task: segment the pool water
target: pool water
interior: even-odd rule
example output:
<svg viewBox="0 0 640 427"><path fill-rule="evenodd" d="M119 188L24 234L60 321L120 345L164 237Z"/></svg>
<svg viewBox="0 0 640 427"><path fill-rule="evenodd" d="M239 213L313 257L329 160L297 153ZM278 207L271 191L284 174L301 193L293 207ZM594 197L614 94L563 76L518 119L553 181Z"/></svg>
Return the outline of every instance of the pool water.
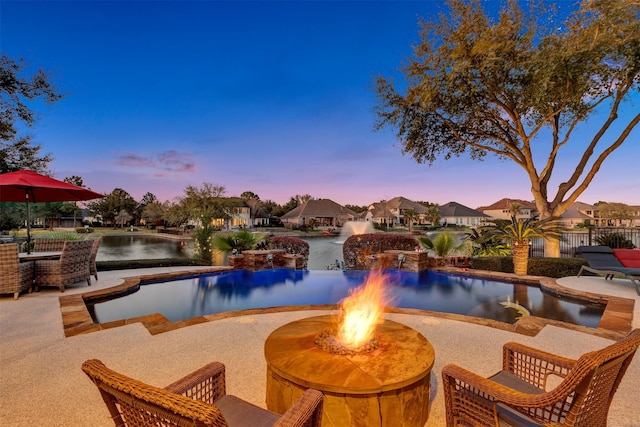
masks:
<svg viewBox="0 0 640 427"><path fill-rule="evenodd" d="M159 313L172 322L204 315L245 309L300 305L336 304L349 295L349 290L365 283L369 271L296 270L277 269L255 272L235 270L192 276L164 282L149 282L142 284L137 291L111 300L87 304L95 322L102 323ZM491 280L476 277L429 271L418 273L398 271L387 271L389 292L393 299L392 307L420 309L492 319L513 324L521 314L515 309L505 307L502 303L510 301L528 309L532 315L590 327L597 327L605 306L557 297L543 293L537 286Z"/></svg>

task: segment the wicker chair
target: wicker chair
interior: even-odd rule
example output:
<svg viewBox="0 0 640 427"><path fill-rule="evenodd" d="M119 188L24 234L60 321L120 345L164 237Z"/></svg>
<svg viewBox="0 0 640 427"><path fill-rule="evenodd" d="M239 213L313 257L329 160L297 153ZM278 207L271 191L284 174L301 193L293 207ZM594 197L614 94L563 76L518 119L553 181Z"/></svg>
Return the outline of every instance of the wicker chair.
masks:
<svg viewBox="0 0 640 427"><path fill-rule="evenodd" d="M40 238L34 240L34 252L61 252L67 239L62 238L56 239L58 238L52 239Z"/></svg>
<svg viewBox="0 0 640 427"><path fill-rule="evenodd" d="M89 265L90 271L90 275L93 275L97 282L98 278L96 263L96 259L99 248L101 241L101 237L98 238L93 240L93 244L90 259Z"/></svg>
<svg viewBox="0 0 640 427"><path fill-rule="evenodd" d="M54 286L59 287L62 293L64 292L65 286L87 280L87 285L91 285L90 271L89 264L93 242L90 240L82 240L78 241L67 241L64 246L61 256L59 260L37 260L35 266L35 280L36 290L41 287Z"/></svg>
<svg viewBox="0 0 640 427"><path fill-rule="evenodd" d="M282 426L319 427L321 423L323 402L323 394L316 390L309 389L281 416L260 408L231 395L226 395L225 366L219 362L211 363L164 388L154 387L133 379L107 368L101 361L93 359L85 361L81 368L97 386L116 426L222 426L250 426L254 427L269 426Z"/></svg>
<svg viewBox="0 0 640 427"><path fill-rule="evenodd" d="M506 343L503 348L503 370L487 379L454 365L445 366L442 372L445 397L447 426L606 426L609 407L618 386L640 343L640 329L635 329L623 339L616 343L600 350L587 353L574 360L527 347L517 343ZM561 383L546 392L548 377L559 377Z"/></svg>
<svg viewBox="0 0 640 427"><path fill-rule="evenodd" d="M18 254L18 244L13 243L11 244L0 244L0 294L13 293L14 299L18 299L20 292L26 290L30 292L33 284L34 270L34 262L20 262Z"/></svg>

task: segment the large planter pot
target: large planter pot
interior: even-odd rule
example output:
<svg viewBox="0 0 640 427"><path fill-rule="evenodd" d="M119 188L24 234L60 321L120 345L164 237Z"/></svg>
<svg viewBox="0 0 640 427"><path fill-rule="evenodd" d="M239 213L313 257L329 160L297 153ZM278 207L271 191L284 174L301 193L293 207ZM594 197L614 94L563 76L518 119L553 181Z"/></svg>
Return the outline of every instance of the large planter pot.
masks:
<svg viewBox="0 0 640 427"><path fill-rule="evenodd" d="M514 273L518 275L526 275L527 273L528 262L529 252L529 248L528 241L514 241L512 244L512 253L514 268Z"/></svg>

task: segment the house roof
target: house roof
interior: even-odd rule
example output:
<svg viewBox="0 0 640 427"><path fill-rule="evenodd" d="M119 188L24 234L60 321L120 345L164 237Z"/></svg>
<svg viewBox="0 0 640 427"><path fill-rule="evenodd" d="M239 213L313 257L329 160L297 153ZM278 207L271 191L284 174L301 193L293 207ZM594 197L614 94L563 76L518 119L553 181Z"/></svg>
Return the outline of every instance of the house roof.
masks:
<svg viewBox="0 0 640 427"><path fill-rule="evenodd" d="M589 219L593 219L593 217L587 215L580 212L582 210L589 209L589 206L593 209L594 207L590 205L584 204L586 203L576 202L566 209L560 216L561 218L568 219L582 219L584 220Z"/></svg>
<svg viewBox="0 0 640 427"><path fill-rule="evenodd" d="M260 205L261 203L259 200L255 199L249 199L245 201L246 205L249 206L251 212L251 216L255 218L269 218L269 215L264 211Z"/></svg>
<svg viewBox="0 0 640 427"><path fill-rule="evenodd" d="M389 218L394 217L393 213L389 209L386 203L382 202L373 203L369 206L369 210L373 218Z"/></svg>
<svg viewBox="0 0 640 427"><path fill-rule="evenodd" d="M467 207L456 202L450 202L439 206L439 210L441 217L479 217L488 218L489 216L477 210Z"/></svg>
<svg viewBox="0 0 640 427"><path fill-rule="evenodd" d="M522 208L528 209L537 210L536 205L530 202L525 200L504 198L488 206L480 207L476 209L477 211L494 210L499 210L510 209L514 204L518 204Z"/></svg>
<svg viewBox="0 0 640 427"><path fill-rule="evenodd" d="M317 200L310 200L300 205L285 214L280 218L294 218L303 216L306 217L330 217L349 216L356 217L358 214L354 211L343 206L329 199L321 199Z"/></svg>
<svg viewBox="0 0 640 427"><path fill-rule="evenodd" d="M425 214L427 210L427 207L421 204L408 199L404 197L399 196L389 200L385 202L386 206L390 209L396 209L400 210L409 209L413 209L420 214Z"/></svg>

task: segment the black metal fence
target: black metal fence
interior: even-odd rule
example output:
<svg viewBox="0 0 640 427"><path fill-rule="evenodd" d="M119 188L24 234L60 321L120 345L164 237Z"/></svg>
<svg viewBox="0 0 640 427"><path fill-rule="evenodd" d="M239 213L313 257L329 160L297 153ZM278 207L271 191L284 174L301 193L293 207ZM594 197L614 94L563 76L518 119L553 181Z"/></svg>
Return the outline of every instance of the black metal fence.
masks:
<svg viewBox="0 0 640 427"><path fill-rule="evenodd" d="M575 231L570 231L563 234L564 239L560 244L561 257L575 257L578 246L587 246L598 245L603 241L610 239L612 234L616 234L621 239L629 240L636 248L640 248L640 227L595 227L591 226L586 228ZM544 243L543 239L533 239L531 243L530 257L544 257Z"/></svg>

